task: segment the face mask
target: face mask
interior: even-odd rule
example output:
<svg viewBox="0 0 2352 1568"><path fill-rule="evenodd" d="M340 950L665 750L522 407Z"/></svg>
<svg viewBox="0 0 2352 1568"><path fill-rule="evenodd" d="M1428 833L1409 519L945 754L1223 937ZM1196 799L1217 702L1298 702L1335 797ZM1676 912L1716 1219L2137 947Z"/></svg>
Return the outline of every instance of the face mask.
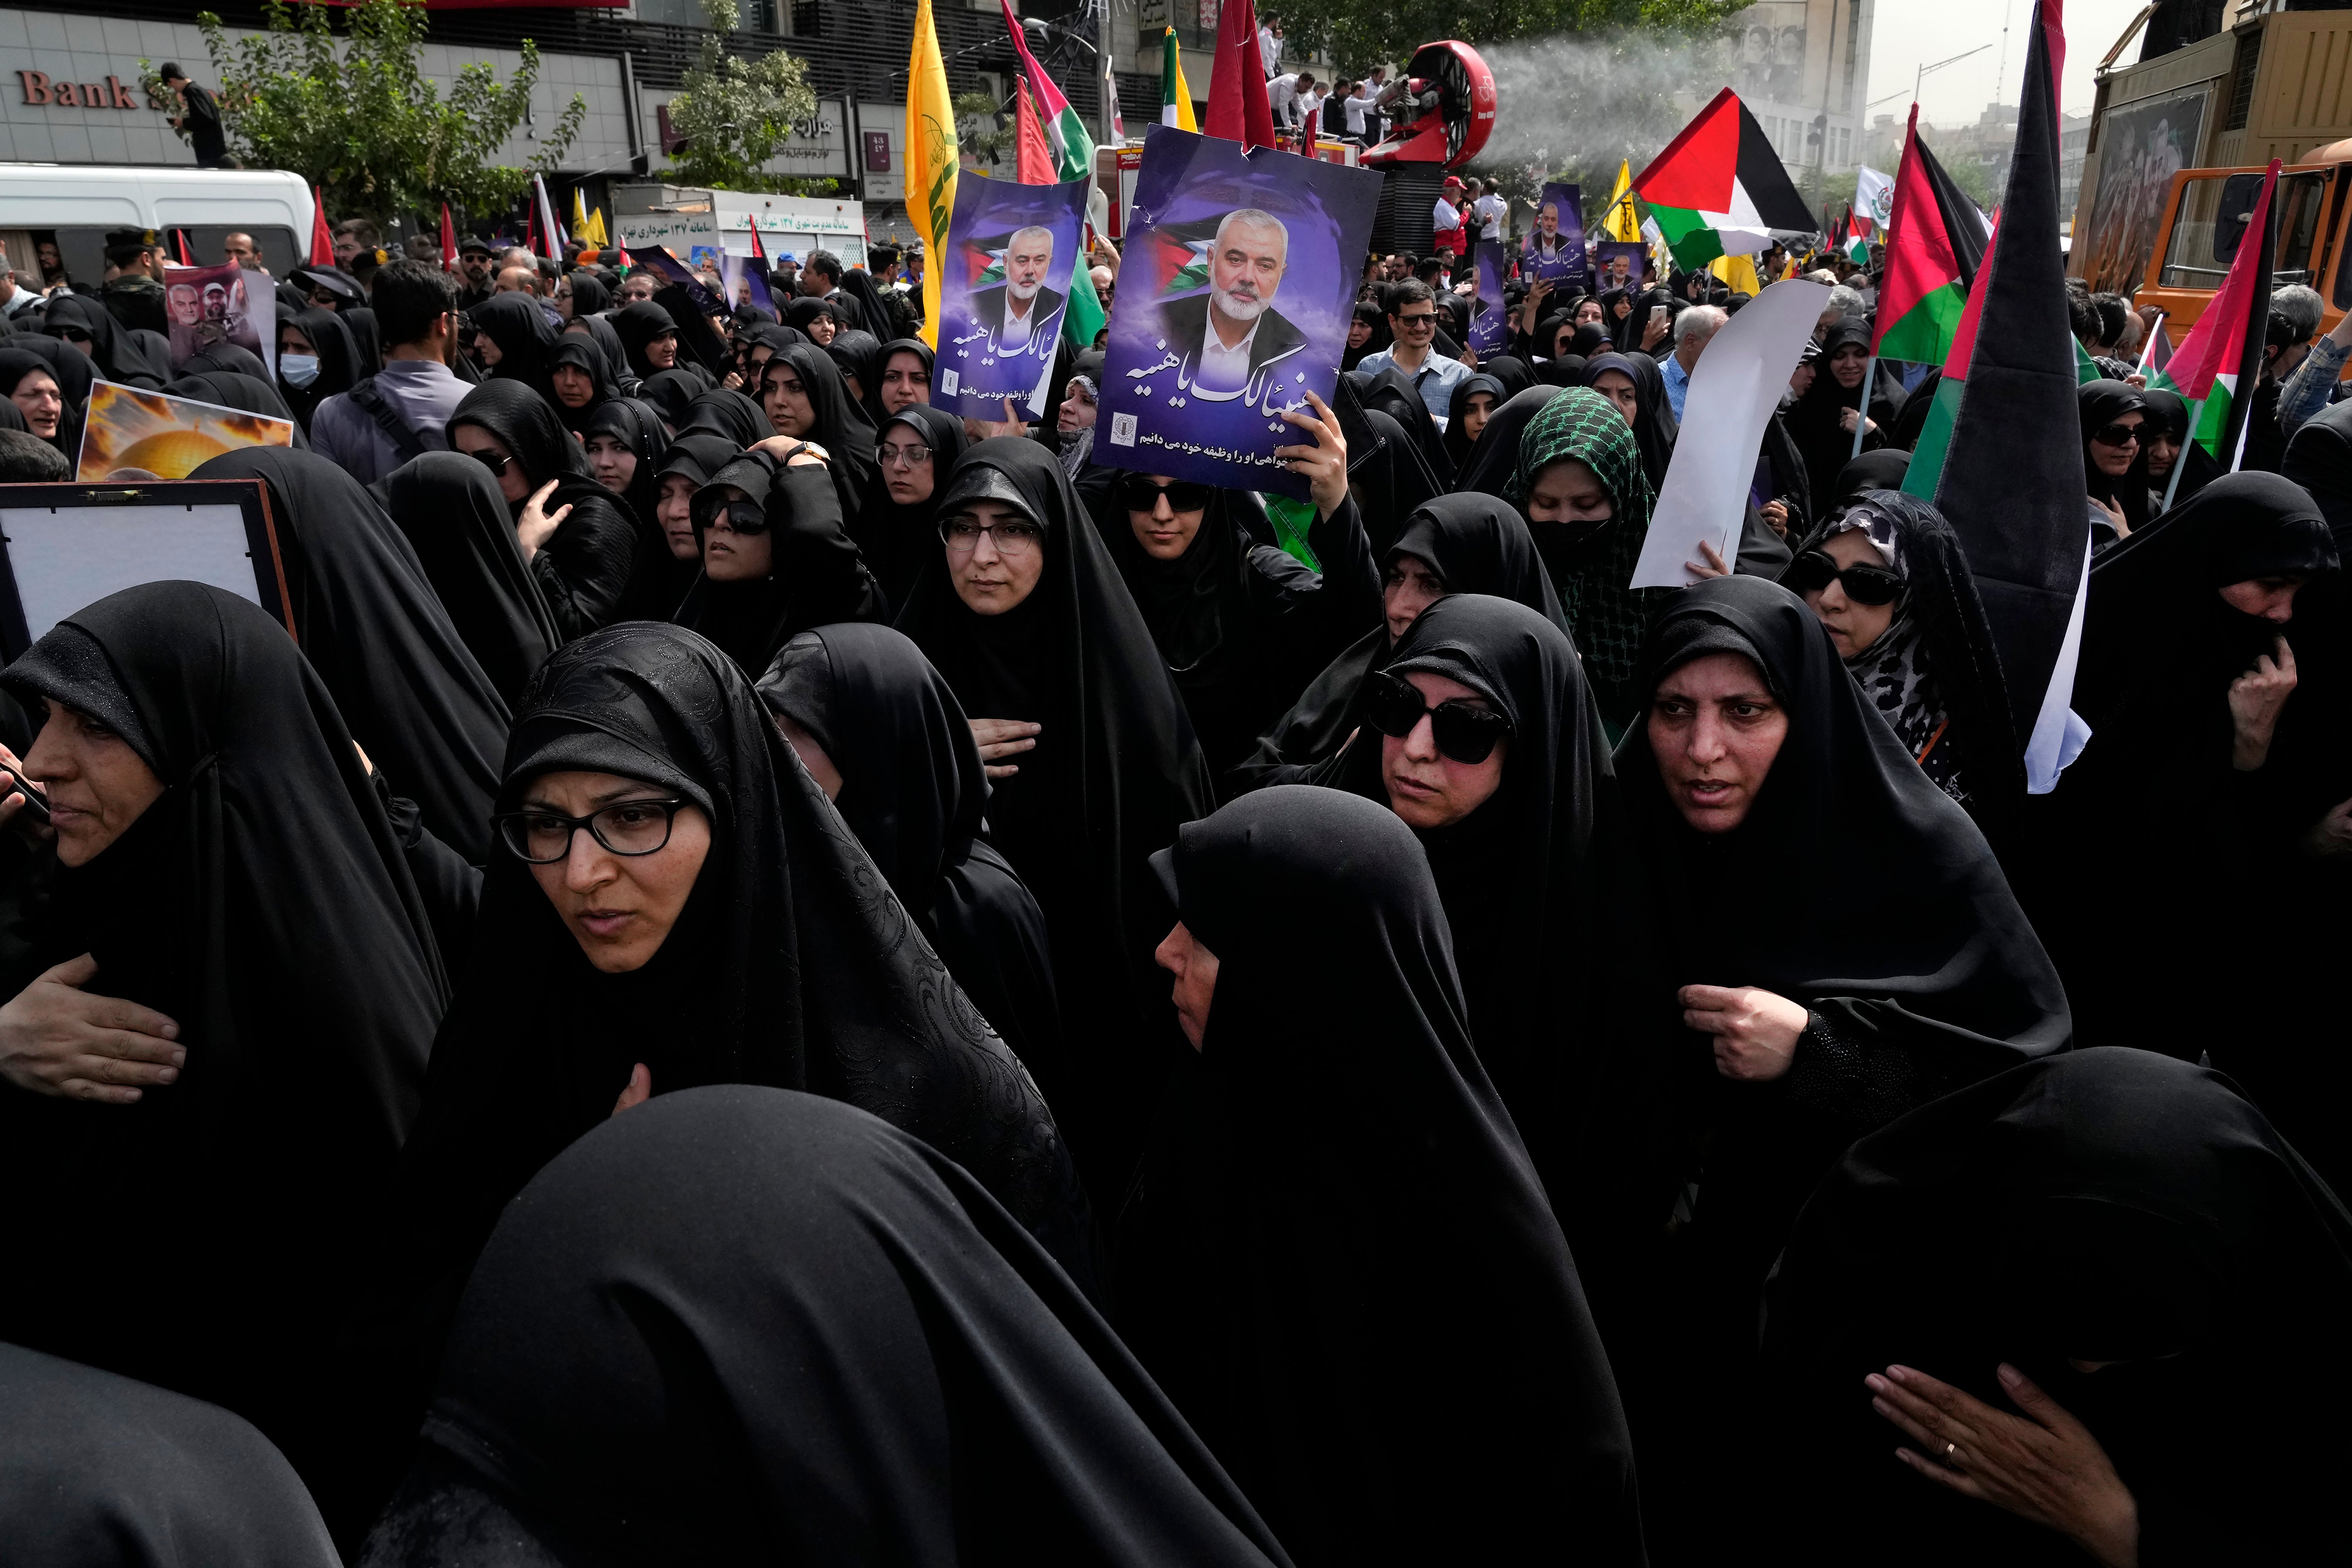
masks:
<svg viewBox="0 0 2352 1568"><path fill-rule="evenodd" d="M281 353L278 360L280 374L289 384L298 387L308 387L319 377L320 363L317 356L288 353Z"/></svg>

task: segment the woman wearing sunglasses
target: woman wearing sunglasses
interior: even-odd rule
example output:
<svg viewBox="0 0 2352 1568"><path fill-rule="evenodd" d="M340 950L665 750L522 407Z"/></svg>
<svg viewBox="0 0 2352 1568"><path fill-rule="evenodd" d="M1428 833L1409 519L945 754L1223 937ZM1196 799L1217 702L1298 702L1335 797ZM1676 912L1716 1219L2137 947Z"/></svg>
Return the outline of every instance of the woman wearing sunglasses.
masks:
<svg viewBox="0 0 2352 1568"><path fill-rule="evenodd" d="M657 536L658 523L636 516L626 501L593 479L579 443L563 426L548 400L519 382L493 379L466 395L446 426L451 448L481 463L495 478L512 514L518 543L564 639L620 620L663 615L675 605L658 603L668 550Z"/></svg>
<svg viewBox="0 0 2352 1568"><path fill-rule="evenodd" d="M1310 392L1311 415L1286 414L1306 439L1276 448L1296 475L1307 479L1315 512L1303 543L1320 571L1272 544L1255 542L1275 531L1263 519L1250 527L1240 510L1259 505L1253 496L1167 477L1097 468L1087 476L1097 525L1179 689L1213 773L1238 763L1315 675L1379 621L1380 582L1360 518L1349 494L1345 440L1331 409Z"/></svg>
<svg viewBox="0 0 2352 1568"><path fill-rule="evenodd" d="M948 680L970 721L992 787L987 816L992 840L1038 900L1049 930L1070 1072L1053 1100L1097 1204L1109 1207L1125 1188L1169 1068L1183 1048L1150 954L1167 928L1158 899L1146 896L1149 856L1213 805L1211 779L1173 679L1084 506L1050 451L1034 440L996 437L968 448L943 481L939 549L924 566L895 622Z"/></svg>
<svg viewBox="0 0 2352 1568"><path fill-rule="evenodd" d="M1845 668L1933 783L1966 808L1999 845L2023 803L2022 741L2017 737L1990 626L1957 537L1932 504L1896 491L1873 489L1848 499L1838 514L1801 542L1780 583L1801 595L1822 624Z"/></svg>
<svg viewBox="0 0 2352 1568"><path fill-rule="evenodd" d="M881 619L886 606L880 590L843 528L824 449L790 437L765 439L722 468L692 499L691 514L702 550L703 573L672 618L725 650L750 677L758 678L790 637L818 625Z"/></svg>
<svg viewBox="0 0 2352 1568"><path fill-rule="evenodd" d="M2095 380L2078 388L2086 481L2095 541L2104 547L2145 526L2148 514L2150 481L2149 449L2151 437L2162 425L2139 390L2119 381Z"/></svg>
<svg viewBox="0 0 2352 1568"><path fill-rule="evenodd" d="M762 1084L843 1099L946 1150L1081 1281L1092 1282L1069 1168L1050 1113L1003 1044L987 1029L781 735L735 661L684 627L635 622L594 634L559 651L541 672L508 744L474 947L492 961L473 964L434 1051L437 1066L393 1194L388 1269L369 1307L367 1333L401 1364L430 1371L459 1286L503 1206L547 1161L593 1127L652 1096L712 1083ZM411 1412L395 1430L404 1442L417 1430Z"/></svg>

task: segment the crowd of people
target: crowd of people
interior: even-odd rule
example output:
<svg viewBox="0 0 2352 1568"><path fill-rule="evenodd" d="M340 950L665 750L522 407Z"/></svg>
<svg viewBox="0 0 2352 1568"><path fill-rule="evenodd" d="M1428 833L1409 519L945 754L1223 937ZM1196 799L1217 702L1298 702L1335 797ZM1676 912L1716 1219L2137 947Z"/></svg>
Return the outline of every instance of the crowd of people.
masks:
<svg viewBox="0 0 2352 1568"><path fill-rule="evenodd" d="M292 629L219 588L153 582L79 609L0 672L0 1181L15 1203L0 1306L0 1536L25 1563L2312 1563L2345 1561L2342 1324L2352 1305L2344 1029L2323 978L2343 950L2352 860L2352 410L2330 402L2352 318L2317 343L2318 296L2282 289L2242 472L2189 443L2185 410L2138 375L2123 301L2069 300L2107 375L2081 388L2085 527L2097 535L2073 701L2092 738L2053 794L2029 795L2013 691L1964 548L1935 506L1901 488L1935 368L1869 363L1873 271L1845 264L1759 447L1739 546L1679 590L1629 586L1708 341L1748 300L1709 275L1511 284L1505 347L1479 355L1451 255L1370 258L1333 397L1286 415L1303 505L1104 463L1100 346L1065 343L1038 420L950 415L891 255L774 268L772 313L666 278L467 245L456 275L346 226L352 257L278 283L276 371L226 345L182 362L92 294L47 297L0 339L0 479L62 479L95 378L292 419L294 446L230 452L193 477L259 481L282 546Z"/></svg>

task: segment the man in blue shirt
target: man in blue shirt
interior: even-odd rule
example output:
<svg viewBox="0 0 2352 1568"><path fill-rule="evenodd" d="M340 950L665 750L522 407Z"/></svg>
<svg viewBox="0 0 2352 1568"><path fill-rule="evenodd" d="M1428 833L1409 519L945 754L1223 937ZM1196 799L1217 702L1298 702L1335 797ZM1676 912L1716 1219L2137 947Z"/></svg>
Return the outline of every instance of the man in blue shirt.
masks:
<svg viewBox="0 0 2352 1568"><path fill-rule="evenodd" d="M1474 374L1467 364L1435 353L1436 313L1433 290L1417 279L1392 285L1389 321L1396 342L1391 349L1364 356L1357 368L1374 376L1391 365L1407 376L1441 433L1447 425L1452 386Z"/></svg>
<svg viewBox="0 0 2352 1568"><path fill-rule="evenodd" d="M1678 425L1685 416L1685 408L1691 374L1708 341L1728 320L1727 312L1716 306L1691 306L1674 321L1674 352L1660 366L1668 398Z"/></svg>

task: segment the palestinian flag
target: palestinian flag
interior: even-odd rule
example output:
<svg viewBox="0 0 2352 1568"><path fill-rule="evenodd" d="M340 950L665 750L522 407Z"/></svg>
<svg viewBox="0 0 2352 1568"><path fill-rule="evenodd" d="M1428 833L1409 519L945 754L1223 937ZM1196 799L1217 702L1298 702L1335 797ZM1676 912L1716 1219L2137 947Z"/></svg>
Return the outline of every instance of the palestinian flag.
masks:
<svg viewBox="0 0 2352 1568"><path fill-rule="evenodd" d="M1885 230L1885 272L1881 285L1873 352L1884 359L1941 364L1948 359L1984 254L1983 232L1972 205L1916 135L1917 106L1914 104L1894 185L1891 214Z"/></svg>
<svg viewBox="0 0 2352 1568"><path fill-rule="evenodd" d="M1189 89L1182 71L1181 45L1173 29L1171 26L1165 32L1163 52L1163 92L1160 122L1188 132L1198 133L1199 128Z"/></svg>
<svg viewBox="0 0 2352 1568"><path fill-rule="evenodd" d="M1150 269L1150 298L1169 298L1207 287L1210 281L1210 251L1223 216L1180 224L1163 224L1154 230L1152 251L1145 259Z"/></svg>
<svg viewBox="0 0 2352 1568"><path fill-rule="evenodd" d="M2090 536L2079 441L2075 364L2064 286L2059 192L2061 161L2058 98L2064 48L2058 0L2037 0L2028 42L2020 116L1999 232L1979 270L1937 386L1937 407L1957 406L1940 453L1931 453L1924 436L1904 488L1915 494L1928 483L1969 564L1998 653L2011 731L1970 748L2005 773L2021 759L2025 790L2046 794L2088 735L2070 708L2089 566Z"/></svg>
<svg viewBox="0 0 2352 1568"><path fill-rule="evenodd" d="M1004 16L1012 40L1035 102L1035 110L1053 154L1055 176L1059 183L1093 180L1096 147L1082 118L1037 62L1008 0L1003 0ZM1092 283L1083 255L1073 267L1063 332L1080 352L1091 348L1108 319Z"/></svg>
<svg viewBox="0 0 2352 1568"><path fill-rule="evenodd" d="M2070 338L2074 345L2076 381L2078 385L2104 378L2105 374L2078 339Z"/></svg>
<svg viewBox="0 0 2352 1568"><path fill-rule="evenodd" d="M1753 253L1767 247L1775 231L1794 234L1814 232L1814 220L1757 121L1729 88L1725 88L1632 184L1664 232L1676 263L1685 270L1700 270L1719 255Z"/></svg>
<svg viewBox="0 0 2352 1568"><path fill-rule="evenodd" d="M2192 437L2226 471L2235 471L2250 398L2238 396L2239 387L2252 388L2259 381L2272 294L2270 218L2280 161L2272 160L2224 283L2164 369L2151 373L2149 385L2173 390L2198 408L2192 421Z"/></svg>
<svg viewBox="0 0 2352 1568"><path fill-rule="evenodd" d="M1843 226L1845 237L1839 247L1842 254L1855 266L1867 268L1869 258L1869 243L1853 209L1849 205L1844 216Z"/></svg>

